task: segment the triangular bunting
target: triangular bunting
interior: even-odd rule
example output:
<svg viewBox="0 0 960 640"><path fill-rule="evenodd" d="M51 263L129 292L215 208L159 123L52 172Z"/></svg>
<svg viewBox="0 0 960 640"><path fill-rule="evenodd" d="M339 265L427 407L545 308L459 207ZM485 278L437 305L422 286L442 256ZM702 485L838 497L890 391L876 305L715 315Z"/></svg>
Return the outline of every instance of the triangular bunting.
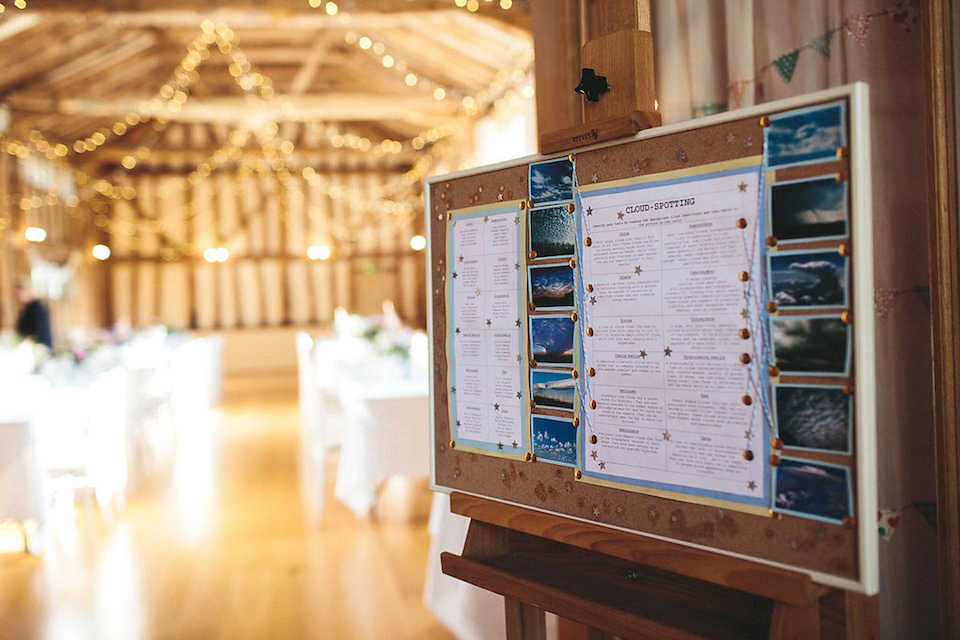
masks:
<svg viewBox="0 0 960 640"><path fill-rule="evenodd" d="M773 61L773 64L786 83L790 83L796 64L799 54L799 50L795 50L786 54L785 54Z"/></svg>
<svg viewBox="0 0 960 640"><path fill-rule="evenodd" d="M831 53L832 39L836 31L832 29L811 41L809 46L829 60Z"/></svg>
<svg viewBox="0 0 960 640"><path fill-rule="evenodd" d="M902 515L901 511L896 509L883 509L878 511L878 532L881 538L888 541L893 535L901 519Z"/></svg>
<svg viewBox="0 0 960 640"><path fill-rule="evenodd" d="M867 13L858 13L850 16L844 21L843 26L847 32L859 45L864 46L871 25L872 15Z"/></svg>

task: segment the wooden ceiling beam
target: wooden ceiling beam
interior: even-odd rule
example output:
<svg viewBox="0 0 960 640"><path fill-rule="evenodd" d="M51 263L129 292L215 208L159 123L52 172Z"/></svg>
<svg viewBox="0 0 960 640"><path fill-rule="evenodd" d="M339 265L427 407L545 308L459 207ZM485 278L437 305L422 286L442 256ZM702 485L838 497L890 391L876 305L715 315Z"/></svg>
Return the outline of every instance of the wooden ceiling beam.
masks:
<svg viewBox="0 0 960 640"><path fill-rule="evenodd" d="M318 38L305 58L300 51L301 65L288 90L288 95L301 95L307 92L313 81L321 64L328 55L330 49L342 40L338 34L327 34L323 37ZM264 64L263 59L248 52L247 56L251 56L260 64Z"/></svg>
<svg viewBox="0 0 960 640"><path fill-rule="evenodd" d="M86 82L92 79L102 80L105 71L115 66L126 64L154 46L158 41L153 33L141 33L132 36L128 36L112 46L102 47L75 58L53 69L44 77L42 82L33 85L32 90L47 90L56 91L59 85L80 82Z"/></svg>
<svg viewBox="0 0 960 640"><path fill-rule="evenodd" d="M450 117L456 113L459 105L452 101L437 101L431 97L411 93L397 94L341 93L318 95L286 96L283 104L278 100L268 102L243 96L229 97L192 98L176 113L171 113L162 105L157 105L149 95L137 96L129 95L110 98L60 97L41 92L18 92L7 97L7 104L16 112L39 113L56 113L75 117L118 118L130 113L137 113L144 117L160 117L183 122L207 122L260 123L284 121L355 121L399 119L435 124L438 117Z"/></svg>
<svg viewBox="0 0 960 640"><path fill-rule="evenodd" d="M411 19L425 22L445 15L466 14L469 21L471 15L460 9L450 7L449 0L436 10L396 10L409 8L409 3L393 2L395 11L383 12L364 11L347 15L328 16L321 10L310 10L305 0L297 0L298 7L307 11L293 12L280 12L272 11L260 4L243 8L232 7L197 11L195 0L187 7L175 0L164 2L164 8L156 9L156 3L150 0L150 9L132 10L106 10L100 9L78 10L76 0L70 0L62 10L38 10L44 22L53 23L81 24L94 22L116 28L182 28L199 30L201 23L208 20L229 25L231 29L241 34L239 40L242 46L242 30L276 30L278 34L284 31L322 30L329 29L363 31L369 29L384 29L395 28ZM32 0L24 15L33 14L38 0Z"/></svg>
<svg viewBox="0 0 960 640"><path fill-rule="evenodd" d="M40 16L36 14L22 14L18 15L14 14L0 24L0 42L12 38L37 26L41 21Z"/></svg>
<svg viewBox="0 0 960 640"><path fill-rule="evenodd" d="M287 164L293 167L314 166L329 163L330 153L335 152L341 160L350 157L369 160L371 165L392 167L409 168L420 156L420 152L406 151L400 153L379 155L347 149L334 149L330 147L309 150L299 149L289 156ZM195 166L210 159L212 153L218 149L215 145L207 147L174 148L152 149L147 159L139 161L136 171L147 170L151 167L158 167L174 165ZM120 163L125 155L136 155L137 147L109 145L85 156L86 161L103 165ZM251 149L241 152L239 162L263 159L263 152L257 149Z"/></svg>
<svg viewBox="0 0 960 640"><path fill-rule="evenodd" d="M102 25L87 29L85 22L78 24L72 23L64 27L66 34L61 30L37 29L40 33L36 39L31 32L23 37L30 38L23 43L32 54L23 56L14 64L0 65L0 88L15 85L26 79L31 79L51 68L55 68L64 61L70 60L91 47L96 47L113 37L116 33L114 29Z"/></svg>

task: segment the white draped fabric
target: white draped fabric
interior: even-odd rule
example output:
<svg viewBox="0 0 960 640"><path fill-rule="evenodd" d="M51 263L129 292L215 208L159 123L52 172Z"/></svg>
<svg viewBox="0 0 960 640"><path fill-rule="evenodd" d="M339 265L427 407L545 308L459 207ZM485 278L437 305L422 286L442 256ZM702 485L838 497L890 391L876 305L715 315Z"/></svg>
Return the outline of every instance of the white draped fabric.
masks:
<svg viewBox="0 0 960 640"><path fill-rule="evenodd" d="M926 211L924 166L923 65L917 3L890 0L813 0L797 3L738 0L654 0L652 6L657 92L665 123L681 121L718 111L801 94L858 81L869 83L872 142L875 308L855 310L876 315L878 384L879 507L898 509L916 502L935 500ZM917 512L908 510L894 537L881 543L880 623L884 638L937 637L936 531Z"/></svg>

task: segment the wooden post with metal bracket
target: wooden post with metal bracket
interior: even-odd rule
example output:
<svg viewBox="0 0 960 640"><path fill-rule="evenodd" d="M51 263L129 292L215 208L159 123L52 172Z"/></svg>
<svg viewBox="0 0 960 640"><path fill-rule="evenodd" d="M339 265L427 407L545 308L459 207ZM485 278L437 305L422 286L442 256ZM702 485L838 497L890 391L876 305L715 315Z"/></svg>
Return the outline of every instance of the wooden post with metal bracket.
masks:
<svg viewBox="0 0 960 640"><path fill-rule="evenodd" d="M655 109L653 53L653 39L650 30L650 0L533 0L531 8L534 31L540 140L540 153L547 154L630 135L660 124L660 116Z"/></svg>

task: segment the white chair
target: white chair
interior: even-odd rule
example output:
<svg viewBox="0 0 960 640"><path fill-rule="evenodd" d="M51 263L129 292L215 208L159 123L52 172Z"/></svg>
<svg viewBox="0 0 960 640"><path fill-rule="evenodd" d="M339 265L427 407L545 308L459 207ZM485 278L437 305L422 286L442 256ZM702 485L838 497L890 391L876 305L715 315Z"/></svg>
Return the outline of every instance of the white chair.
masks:
<svg viewBox="0 0 960 640"><path fill-rule="evenodd" d="M298 365L298 390L300 417L300 472L301 488L306 507L314 523L322 522L326 485L326 465L327 455L335 445L328 431L331 415L326 415L323 394L319 384L312 337L305 332L299 332L295 335Z"/></svg>
<svg viewBox="0 0 960 640"><path fill-rule="evenodd" d="M87 509L94 506L94 500L104 520L112 520L115 510L124 505L128 478L127 459L127 382L126 371L118 367L96 376L87 387L69 386L52 388L47 402L37 408L36 421L39 458L47 478L51 481L54 499L58 492L68 492L72 503L81 497Z"/></svg>

